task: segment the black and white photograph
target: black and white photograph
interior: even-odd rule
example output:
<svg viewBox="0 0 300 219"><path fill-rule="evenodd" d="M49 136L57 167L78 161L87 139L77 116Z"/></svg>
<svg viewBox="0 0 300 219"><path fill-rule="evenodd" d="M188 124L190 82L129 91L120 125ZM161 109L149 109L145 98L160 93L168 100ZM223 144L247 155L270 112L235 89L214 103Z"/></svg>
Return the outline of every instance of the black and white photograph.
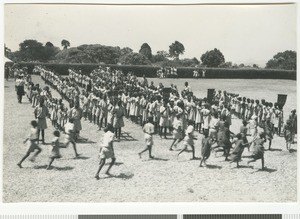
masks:
<svg viewBox="0 0 300 219"><path fill-rule="evenodd" d="M86 4L61 4L7 3L3 5L4 15L3 112L3 173L2 198L4 203L69 202L99 203L152 202L192 202L297 203L297 3L249 4L162 4L158 5Z"/></svg>

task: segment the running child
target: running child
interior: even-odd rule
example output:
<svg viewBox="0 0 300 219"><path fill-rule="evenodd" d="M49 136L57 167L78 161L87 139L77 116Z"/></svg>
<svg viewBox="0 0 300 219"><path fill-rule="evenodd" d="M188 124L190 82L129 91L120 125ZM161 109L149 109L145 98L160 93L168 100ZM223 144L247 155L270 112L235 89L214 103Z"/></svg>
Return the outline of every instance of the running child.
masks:
<svg viewBox="0 0 300 219"><path fill-rule="evenodd" d="M28 138L25 139L23 143L25 144L27 141L29 147L27 152L25 155L17 165L21 168L22 168L22 164L24 160L28 157L29 157L30 154L36 150L37 150L34 154L32 158L29 160L34 161L37 155L41 152L41 148L38 145L38 136L37 121L33 120L31 123L32 128L30 129L30 133L28 137Z"/></svg>
<svg viewBox="0 0 300 219"><path fill-rule="evenodd" d="M100 160L99 167L95 176L95 177L98 181L100 179L99 174L101 170L105 164L106 163L106 159L111 159L111 162L106 172L107 175L110 175L110 170L114 164L116 160L114 152L113 144L114 134L113 126L109 125L108 126L104 128L104 132L105 132L103 136L102 146L100 148L99 154Z"/></svg>
<svg viewBox="0 0 300 219"><path fill-rule="evenodd" d="M261 159L262 165L262 170L264 170L264 147L263 145L266 140L265 138L265 134L264 133L260 133L258 138L254 140L253 149L253 154L250 156L254 159L248 161L247 163L249 166L249 163L254 162L260 159Z"/></svg>
<svg viewBox="0 0 300 219"><path fill-rule="evenodd" d="M48 170L51 168L51 165L55 159L57 159L61 158L60 152L59 149L60 145L59 147L59 142L60 132L57 130L53 132L54 136L54 137L52 141L52 148L51 152L50 161L47 167L47 171Z"/></svg>
<svg viewBox="0 0 300 219"><path fill-rule="evenodd" d="M237 139L235 141L235 146L231 154L230 159L231 160L230 163L236 162L237 166L238 169L239 167L239 163L241 160L242 154L244 150L244 148L250 144L250 143L244 141L243 136L241 133L238 133L236 136Z"/></svg>
<svg viewBox="0 0 300 219"><path fill-rule="evenodd" d="M190 121L188 122L188 126L186 130L186 136L184 138L184 148L179 152L177 156L179 156L182 152L187 151L188 146L190 146L192 149L192 159L196 159L195 155L194 140L195 139L197 139L194 136L194 128L193 123L194 122Z"/></svg>
<svg viewBox="0 0 300 219"><path fill-rule="evenodd" d="M173 139L174 139L169 149L169 150L173 150L173 146L177 146L178 143L182 140L183 140L182 125L182 123L180 119L181 116L177 114L176 117L176 119L174 119L173 128Z"/></svg>
<svg viewBox="0 0 300 219"><path fill-rule="evenodd" d="M71 117L67 123L66 123L64 127L65 135L65 147L68 147L70 143L74 146L73 147L75 153L75 157L79 157L79 154L77 152L76 143L74 138L76 133L75 134L75 130L74 119L72 118Z"/></svg>
<svg viewBox="0 0 300 219"><path fill-rule="evenodd" d="M152 125L153 121L152 117L149 117L148 120L148 122L144 125L143 130L144 134L145 132L145 136L146 148L145 149L138 153L138 154L141 159L141 154L147 151L149 151L149 158L155 158L152 155L153 138L152 135L154 134L155 130L155 128L153 124Z"/></svg>
<svg viewBox="0 0 300 219"><path fill-rule="evenodd" d="M203 136L204 134L204 138L202 140L201 154L202 156L200 163L200 165L198 166L202 167L202 163L204 163L206 166L206 160L210 157L211 151L212 142L209 136L209 132L208 131L204 131Z"/></svg>

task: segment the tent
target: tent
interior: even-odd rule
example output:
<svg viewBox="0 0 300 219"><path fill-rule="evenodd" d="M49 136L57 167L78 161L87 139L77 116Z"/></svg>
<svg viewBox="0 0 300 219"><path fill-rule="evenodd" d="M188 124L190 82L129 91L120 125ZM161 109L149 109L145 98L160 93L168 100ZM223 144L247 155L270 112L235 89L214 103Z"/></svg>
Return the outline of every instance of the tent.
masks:
<svg viewBox="0 0 300 219"><path fill-rule="evenodd" d="M14 62L6 57L4 57L4 61L5 63L10 62Z"/></svg>

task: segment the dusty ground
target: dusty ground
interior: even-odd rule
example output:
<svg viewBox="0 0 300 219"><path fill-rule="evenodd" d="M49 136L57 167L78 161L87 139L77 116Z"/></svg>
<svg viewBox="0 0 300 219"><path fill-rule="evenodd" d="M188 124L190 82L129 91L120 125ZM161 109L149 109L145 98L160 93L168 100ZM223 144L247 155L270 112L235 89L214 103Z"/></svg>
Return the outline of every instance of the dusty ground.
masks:
<svg viewBox="0 0 300 219"><path fill-rule="evenodd" d="M249 159L245 157L241 163L242 167L237 169L233 163L231 167L219 153L216 158L213 154L208 161L209 167L198 168L200 160L190 160L191 153L183 153L178 159L176 150L171 152L167 149L171 143L171 139L161 140L158 136L154 137L155 145L153 151L155 159L149 161L146 154L140 160L136 154L144 147L143 135L140 127L126 120L122 141L114 144L117 160L116 166L112 168L111 172L114 176L100 175L101 179L97 182L94 178L98 165L97 153L99 149L99 141L103 132L97 131L95 126L86 121L82 122L83 128L82 136L88 138L88 142L78 143L78 150L82 155L80 159L73 159L74 154L72 148L61 149L63 158L54 162L51 170L45 170L48 161L50 145L42 145L42 152L34 164L27 160L23 163L24 169L19 169L16 165L26 151L26 146L21 142L26 138L30 122L33 118L33 109L25 97L23 105L17 103L13 81L5 82L3 165L3 202L10 202L141 202L170 202L188 201L201 202L219 201L250 202L296 202L297 186L296 165L297 149L296 144L293 145L293 153L286 152L284 139L274 136L273 151L265 151L266 171L260 171L260 162L254 163L248 167L245 162ZM278 93L288 93L286 108L286 112L296 107L296 82L285 80L266 80L262 81L254 80L189 80L196 95L205 96L207 88L225 89L255 98L263 98L275 101ZM161 79L164 84L171 82L181 87L185 79ZM48 120L48 128L46 132L46 143L51 141L53 129ZM232 129L235 133L242 122L234 118ZM196 156L200 157L200 147L201 135L196 142ZM36 83L44 84L36 75L32 80ZM244 156L250 155L246 150Z"/></svg>

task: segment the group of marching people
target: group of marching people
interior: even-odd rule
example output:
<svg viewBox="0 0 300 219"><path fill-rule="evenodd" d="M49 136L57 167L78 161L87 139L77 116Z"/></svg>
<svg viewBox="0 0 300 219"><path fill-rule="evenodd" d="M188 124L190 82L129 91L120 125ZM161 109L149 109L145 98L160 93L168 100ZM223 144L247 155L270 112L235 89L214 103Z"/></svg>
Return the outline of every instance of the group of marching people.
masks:
<svg viewBox="0 0 300 219"><path fill-rule="evenodd" d="M119 70L113 70L108 67L100 67L93 70L89 76L84 75L79 71L70 68L68 77L63 77L41 66L36 66L34 71L40 74L45 83L58 91L62 98L69 102L69 109L62 104L62 99L52 99L48 86L40 92L39 86L29 82L27 88L28 96L34 107L42 100L46 103L49 115L53 125L58 128L63 128L69 122L77 124L74 133L78 133L81 129L80 121L81 117L96 125L100 131L104 127L105 132L100 153L100 159L99 169L95 177L99 180L99 173L107 158L112 158L111 168L115 161L113 146L113 141L119 141L121 136L121 128L125 126L124 117L126 117L135 123L142 125L146 144L145 149L138 153L140 157L144 152L149 151L149 158L153 158L152 151L153 135L158 134L166 139L168 134L172 134L173 140L169 150L173 150L182 140L183 146L178 155L186 151L188 147L192 147L192 159L195 159L194 134L195 130L203 134L200 167L208 159L212 150L224 152L225 160L230 160L238 165L245 147L253 152L251 163L261 158L264 169L263 146L264 142L268 139L270 149L274 133L279 135L283 132L287 143L287 149L291 148L297 128L296 110L292 111L283 129L283 114L282 107L278 103L273 104L264 100L260 101L221 91L215 92L210 101L206 98L200 99L194 96L191 88L186 81L184 89L180 95L176 86L171 85L168 93L165 92L165 88L161 83L156 87L153 82L149 83L145 76L140 80L132 73L125 74ZM243 120L239 133L235 134L230 130L232 116ZM77 157L76 145L74 149Z"/></svg>

